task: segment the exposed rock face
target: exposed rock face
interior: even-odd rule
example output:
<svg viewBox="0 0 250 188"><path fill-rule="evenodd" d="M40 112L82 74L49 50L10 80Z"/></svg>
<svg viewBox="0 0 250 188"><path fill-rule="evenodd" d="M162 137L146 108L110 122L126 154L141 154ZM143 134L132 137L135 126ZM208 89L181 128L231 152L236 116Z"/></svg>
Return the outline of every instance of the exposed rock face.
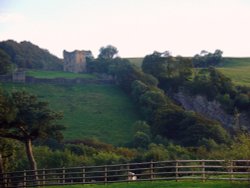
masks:
<svg viewBox="0 0 250 188"><path fill-rule="evenodd" d="M92 58L93 56L91 52L92 51L87 51L81 50L83 51L76 50L72 52L68 52L65 50L63 51L64 61L64 71L69 72L79 73L80 72L86 72L86 58Z"/></svg>
<svg viewBox="0 0 250 188"><path fill-rule="evenodd" d="M182 92L179 92L172 95L173 99L180 103L183 107L183 108L187 110L191 110L201 114L209 118L214 119L222 123L225 127L230 128L228 127L233 127L235 123L235 118L234 116L227 113L223 110L219 102L215 101L209 101L204 97L199 95L193 96L188 95ZM250 129L249 120L246 115L247 114L241 114L239 118L239 122L241 126L249 127L247 128Z"/></svg>

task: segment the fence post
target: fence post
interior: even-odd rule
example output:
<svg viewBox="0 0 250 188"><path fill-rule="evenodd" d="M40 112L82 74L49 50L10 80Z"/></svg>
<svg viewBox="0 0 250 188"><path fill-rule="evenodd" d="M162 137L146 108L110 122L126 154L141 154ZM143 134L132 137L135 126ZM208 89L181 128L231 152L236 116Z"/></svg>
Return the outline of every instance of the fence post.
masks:
<svg viewBox="0 0 250 188"><path fill-rule="evenodd" d="M153 175L154 171L154 165L152 161L150 163L150 179L153 180L154 178L154 173Z"/></svg>
<svg viewBox="0 0 250 188"><path fill-rule="evenodd" d="M27 185L27 179L26 175L26 173L27 175L26 170L24 170L23 175L23 186L26 187Z"/></svg>
<svg viewBox="0 0 250 188"><path fill-rule="evenodd" d="M104 166L104 173L105 171L104 175L104 180L106 185L107 181L107 165Z"/></svg>
<svg viewBox="0 0 250 188"><path fill-rule="evenodd" d="M7 174L3 174L3 182L4 188L7 187L8 187L7 180Z"/></svg>
<svg viewBox="0 0 250 188"><path fill-rule="evenodd" d="M65 172L66 174L65 168L64 166L62 169L62 183L65 184L65 179L66 177Z"/></svg>
<svg viewBox="0 0 250 188"><path fill-rule="evenodd" d="M85 174L85 165L82 169L82 175L83 179L82 180L85 185L85 177L86 179Z"/></svg>
<svg viewBox="0 0 250 188"><path fill-rule="evenodd" d="M205 168L205 162L206 161L202 160L202 180L204 183L206 178L205 173L206 175Z"/></svg>
<svg viewBox="0 0 250 188"><path fill-rule="evenodd" d="M178 160L176 160L175 167L176 181L178 181L178 169L179 163L178 165Z"/></svg>
<svg viewBox="0 0 250 188"><path fill-rule="evenodd" d="M231 159L230 164L230 181L234 181L232 179L234 178L233 171L234 163Z"/></svg>
<svg viewBox="0 0 250 188"><path fill-rule="evenodd" d="M47 183L46 182L45 169L43 167L42 174L42 184L43 186Z"/></svg>
<svg viewBox="0 0 250 188"><path fill-rule="evenodd" d="M130 180L129 176L129 172L130 168L129 163L127 163L127 179L128 181L127 182L131 181Z"/></svg>

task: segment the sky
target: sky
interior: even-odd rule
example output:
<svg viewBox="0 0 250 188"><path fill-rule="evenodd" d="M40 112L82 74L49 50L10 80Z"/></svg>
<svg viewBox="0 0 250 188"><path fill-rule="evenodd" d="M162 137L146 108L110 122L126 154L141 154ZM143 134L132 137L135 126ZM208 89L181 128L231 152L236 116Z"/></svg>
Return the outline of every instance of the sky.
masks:
<svg viewBox="0 0 250 188"><path fill-rule="evenodd" d="M18 42L26 40L31 42L42 48L47 49L53 54L61 58L63 50L72 51L76 49L81 50L91 50L96 57L98 55L100 47L110 45L117 47L120 57L142 57L155 51L162 52L168 50L174 55L193 56L203 50L213 52L217 49L222 49L224 56L250 57L250 0L0 0L0 41L12 39Z"/></svg>

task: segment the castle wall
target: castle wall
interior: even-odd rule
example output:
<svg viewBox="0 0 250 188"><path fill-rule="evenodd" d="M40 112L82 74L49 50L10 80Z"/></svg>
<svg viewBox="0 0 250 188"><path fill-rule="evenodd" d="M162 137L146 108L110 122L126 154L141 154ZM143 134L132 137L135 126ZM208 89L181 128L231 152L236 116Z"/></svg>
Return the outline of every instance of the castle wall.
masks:
<svg viewBox="0 0 250 188"><path fill-rule="evenodd" d="M89 51L82 51L76 50L72 52L68 52L65 50L63 51L64 61L64 71L69 72L79 73L80 72L86 72L86 57L88 57L92 56L92 53Z"/></svg>

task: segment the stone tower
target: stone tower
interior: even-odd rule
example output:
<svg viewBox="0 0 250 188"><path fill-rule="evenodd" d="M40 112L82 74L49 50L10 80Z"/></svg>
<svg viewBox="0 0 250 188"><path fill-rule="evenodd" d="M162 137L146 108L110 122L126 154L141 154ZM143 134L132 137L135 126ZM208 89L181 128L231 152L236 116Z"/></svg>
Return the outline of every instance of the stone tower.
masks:
<svg viewBox="0 0 250 188"><path fill-rule="evenodd" d="M81 50L83 51L76 50L72 52L68 52L65 50L63 51L64 63L64 71L69 72L79 73L80 72L86 72L86 58L92 58L93 56L91 52L92 51L87 51Z"/></svg>

